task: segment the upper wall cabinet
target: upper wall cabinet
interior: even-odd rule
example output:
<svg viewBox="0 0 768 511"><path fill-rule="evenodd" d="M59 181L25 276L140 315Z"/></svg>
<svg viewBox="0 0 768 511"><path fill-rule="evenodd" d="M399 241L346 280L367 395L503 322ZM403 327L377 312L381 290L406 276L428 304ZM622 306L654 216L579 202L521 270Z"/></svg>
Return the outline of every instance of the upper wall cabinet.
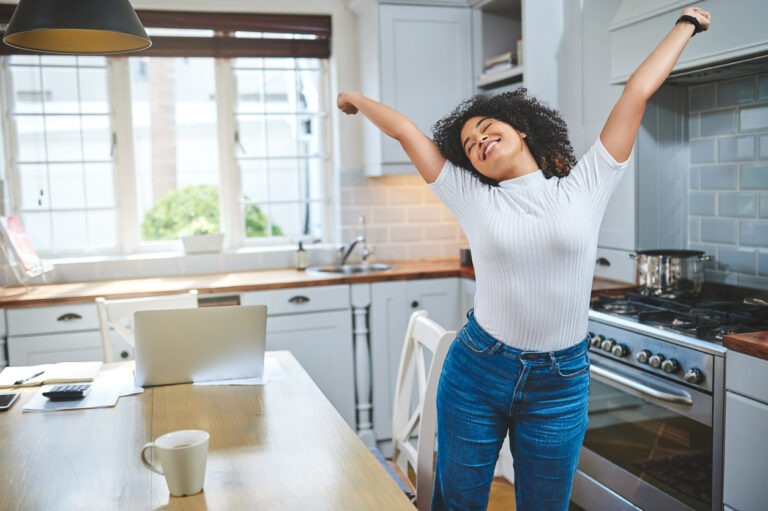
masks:
<svg viewBox="0 0 768 511"><path fill-rule="evenodd" d="M472 0L475 55L475 82L479 92L496 93L524 85L530 93L554 108L559 108L560 100L559 84L568 55L569 48L564 48L564 2L559 0ZM515 57L514 66L510 65L507 69L497 68L498 74L488 69L489 60L511 52ZM518 44L523 46L518 53Z"/></svg>
<svg viewBox="0 0 768 511"><path fill-rule="evenodd" d="M468 6L434 5L412 5L381 3L371 0L360 0L351 5L358 15L361 80L363 93L392 107L412 119L423 132L431 137L431 126L473 93L471 10ZM398 142L383 134L369 122L364 122L364 162L366 175L382 175L414 173L415 169Z"/></svg>
<svg viewBox="0 0 768 511"><path fill-rule="evenodd" d="M492 92L520 85L523 79L524 54L521 0L479 0L474 3L473 18L473 25L475 41L475 85L479 90Z"/></svg>
<svg viewBox="0 0 768 511"><path fill-rule="evenodd" d="M696 36L696 40L687 46L673 71L673 78L679 74L700 72L708 68L741 61L768 52L768 37L764 23L768 16L768 3L764 0L709 0L696 4L711 12L713 21L711 32ZM611 25L611 80L615 83L623 83L670 29L684 7L692 2L685 0L623 0Z"/></svg>

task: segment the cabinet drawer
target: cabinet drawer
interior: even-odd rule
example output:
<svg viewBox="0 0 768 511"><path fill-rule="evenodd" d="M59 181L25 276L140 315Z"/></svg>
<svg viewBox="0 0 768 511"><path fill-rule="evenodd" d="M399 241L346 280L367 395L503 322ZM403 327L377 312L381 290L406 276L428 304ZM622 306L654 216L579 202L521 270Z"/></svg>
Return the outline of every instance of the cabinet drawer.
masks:
<svg viewBox="0 0 768 511"><path fill-rule="evenodd" d="M281 314L302 313L329 310L348 309L350 305L349 289L348 285L338 285L334 286L322 286L307 288L296 288L276 290L247 292L242 295L242 305L266 305L270 316Z"/></svg>
<svg viewBox="0 0 768 511"><path fill-rule="evenodd" d="M99 329L99 323L95 302L89 304L76 304L59 306L12 309L7 310L7 327L9 336L28 335L42 333L54 333L72 331Z"/></svg>
<svg viewBox="0 0 768 511"><path fill-rule="evenodd" d="M738 393L761 401L768 404L768 361L730 350L726 353L726 388Z"/></svg>

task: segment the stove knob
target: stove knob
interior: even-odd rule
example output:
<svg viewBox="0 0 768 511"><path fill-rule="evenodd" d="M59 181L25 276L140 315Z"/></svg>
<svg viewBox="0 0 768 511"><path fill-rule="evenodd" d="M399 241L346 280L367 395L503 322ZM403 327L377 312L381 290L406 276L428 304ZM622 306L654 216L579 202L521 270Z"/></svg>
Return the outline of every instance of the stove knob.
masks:
<svg viewBox="0 0 768 511"><path fill-rule="evenodd" d="M661 367L662 364L665 359L664 355L660 354L655 354L650 357L648 361L648 364L652 367L657 369Z"/></svg>
<svg viewBox="0 0 768 511"><path fill-rule="evenodd" d="M629 354L629 350L626 345L622 344L616 344L612 349L611 353L615 356L620 358L623 357L627 356Z"/></svg>
<svg viewBox="0 0 768 511"><path fill-rule="evenodd" d="M600 346L603 351L610 353L616 343L613 339L607 339L602 341L601 346Z"/></svg>
<svg viewBox="0 0 768 511"><path fill-rule="evenodd" d="M675 359L671 358L663 361L661 365L662 370L668 373L673 374L678 372L680 368L679 362Z"/></svg>
<svg viewBox="0 0 768 511"><path fill-rule="evenodd" d="M694 384L698 384L704 381L704 375L700 369L696 368L691 368L685 373L684 378L688 383Z"/></svg>
<svg viewBox="0 0 768 511"><path fill-rule="evenodd" d="M594 348L599 349L604 339L604 337L600 335L592 335L590 339L590 347Z"/></svg>
<svg viewBox="0 0 768 511"><path fill-rule="evenodd" d="M649 350L642 350L636 355L636 359L638 363L643 364L647 364L652 354Z"/></svg>

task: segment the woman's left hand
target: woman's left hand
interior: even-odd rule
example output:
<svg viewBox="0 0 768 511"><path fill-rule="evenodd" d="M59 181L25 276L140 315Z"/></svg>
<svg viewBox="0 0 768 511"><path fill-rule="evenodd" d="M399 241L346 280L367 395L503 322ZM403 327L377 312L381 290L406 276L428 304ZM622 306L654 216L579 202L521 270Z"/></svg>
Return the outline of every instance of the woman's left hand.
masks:
<svg viewBox="0 0 768 511"><path fill-rule="evenodd" d="M687 15L695 17L699 22L703 31L707 31L710 26L711 16L709 12L697 7L688 7L682 11L682 15Z"/></svg>

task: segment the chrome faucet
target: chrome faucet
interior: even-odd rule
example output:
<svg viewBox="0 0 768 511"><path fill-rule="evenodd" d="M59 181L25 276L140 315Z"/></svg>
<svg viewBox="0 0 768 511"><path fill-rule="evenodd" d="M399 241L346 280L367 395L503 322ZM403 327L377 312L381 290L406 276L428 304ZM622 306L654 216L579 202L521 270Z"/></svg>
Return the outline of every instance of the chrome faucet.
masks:
<svg viewBox="0 0 768 511"><path fill-rule="evenodd" d="M365 236L360 235L348 246L341 257L339 267L344 265L354 249L359 243L365 243ZM367 258L368 250L364 250L363 261ZM344 246L342 246L340 250L344 250Z"/></svg>
<svg viewBox="0 0 768 511"><path fill-rule="evenodd" d="M344 265L356 246L361 243L363 244L362 255L362 263L366 264L368 258L372 252L371 247L366 242L365 233L366 221L365 216L361 215L358 219L358 223L363 233L363 234L357 236L348 246L344 245L340 246L341 259L340 257L339 267Z"/></svg>

